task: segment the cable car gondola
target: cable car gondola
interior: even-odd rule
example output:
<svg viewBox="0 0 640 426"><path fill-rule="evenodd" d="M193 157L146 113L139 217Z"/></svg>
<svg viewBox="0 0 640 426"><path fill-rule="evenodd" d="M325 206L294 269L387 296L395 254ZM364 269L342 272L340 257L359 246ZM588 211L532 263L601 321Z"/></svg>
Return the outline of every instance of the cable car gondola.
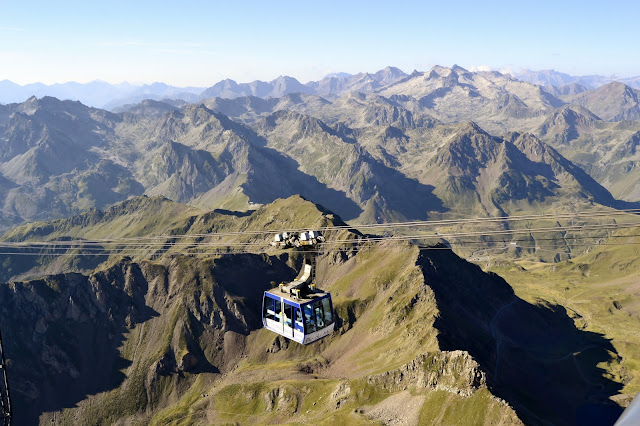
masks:
<svg viewBox="0 0 640 426"><path fill-rule="evenodd" d="M308 344L324 338L333 332L335 326L332 301L330 293L322 291L316 288L313 282L315 277L315 254L313 250L323 238L318 231L311 231L298 234L285 233L276 235L271 245L282 248L297 247L304 250L304 261L301 271L293 282L280 284L278 288L270 290L264 292L262 315L264 327L269 330L302 344Z"/></svg>

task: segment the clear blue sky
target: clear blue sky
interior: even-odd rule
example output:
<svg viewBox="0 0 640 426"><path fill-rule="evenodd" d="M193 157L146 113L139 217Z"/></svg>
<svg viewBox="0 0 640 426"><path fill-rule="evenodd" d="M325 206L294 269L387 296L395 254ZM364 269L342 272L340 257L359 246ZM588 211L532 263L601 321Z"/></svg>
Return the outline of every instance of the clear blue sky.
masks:
<svg viewBox="0 0 640 426"><path fill-rule="evenodd" d="M201 1L56 1L0 0L0 80L8 79L21 84L39 81L46 83L95 80L145 82L162 81L170 84L208 86L226 77L243 82L257 79L268 80L281 75L290 75L304 82L317 79L330 72L376 71L390 64L408 72L427 69L435 64L449 66L456 64L469 68L485 66L495 69L554 69L576 75L595 74L627 76L640 75L639 30L640 2L634 1L437 1L408 2L376 1Z"/></svg>

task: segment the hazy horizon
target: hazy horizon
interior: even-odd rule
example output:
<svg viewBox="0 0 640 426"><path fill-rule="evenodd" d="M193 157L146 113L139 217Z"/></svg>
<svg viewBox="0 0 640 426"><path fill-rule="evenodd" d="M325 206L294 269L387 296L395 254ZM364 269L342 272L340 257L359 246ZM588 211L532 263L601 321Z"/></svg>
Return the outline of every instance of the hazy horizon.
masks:
<svg viewBox="0 0 640 426"><path fill-rule="evenodd" d="M540 2L515 6L512 2L501 1L479 4L468 1L457 3L455 8L442 4L405 3L390 7L384 2L326 2L321 5L285 1L274 4L249 1L242 5L190 2L176 6L146 1L131 3L120 1L99 4L71 1L60 4L37 1L31 4L11 3L3 5L4 12L0 18L0 80L9 80L18 84L104 81L113 84L128 82L146 84L157 82L183 87L206 87L226 78L242 82L273 79L281 75L289 75L303 82L318 80L330 72L374 72L391 64L407 72L429 69L434 64L449 66L456 64L469 69L538 70L552 69L572 75L615 75L622 78L640 74L640 58L633 54L639 30L634 20L640 5L617 1L604 4L597 2Z"/></svg>
<svg viewBox="0 0 640 426"><path fill-rule="evenodd" d="M311 80L303 80L291 74L283 74L270 78L257 78L253 80L240 80L231 76L216 80L204 85L176 85L166 81L109 81L97 78L92 80L80 81L75 80L59 81L48 83L41 81L34 81L22 83L9 79L1 79L0 81L9 81L20 86L26 86L36 84L43 84L47 86L59 85L73 83L83 84L98 83L105 83L116 86L121 85L144 86L144 85L163 84L178 88L207 88L212 86L221 81L228 79L236 81L238 83L249 83L253 81L271 81L283 76L292 77L304 84L314 81L320 80L332 74L339 73L345 73L351 75L355 75L359 73L368 73L372 74L381 70L387 67L395 67L410 75L414 71L425 72L435 66L440 66L450 68L456 65L473 72L482 71L497 71L505 74L509 73L514 74L527 71L538 72L551 71L570 75L573 77L585 77L597 75L608 78L617 79L622 79L640 76L640 72L633 75L607 74L572 74L556 69L532 69L523 67L514 69L500 69L496 67L482 66L464 66L457 63L445 65L441 64L430 64L428 68L407 70L393 65L388 65L379 69L373 70L363 70L349 73L345 71L333 71Z"/></svg>

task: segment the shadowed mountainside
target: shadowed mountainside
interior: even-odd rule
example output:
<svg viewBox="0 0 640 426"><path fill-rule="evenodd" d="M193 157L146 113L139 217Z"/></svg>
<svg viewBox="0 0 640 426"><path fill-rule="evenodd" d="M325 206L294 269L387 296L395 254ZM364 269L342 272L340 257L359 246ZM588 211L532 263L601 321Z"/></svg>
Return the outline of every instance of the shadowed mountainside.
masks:
<svg viewBox="0 0 640 426"><path fill-rule="evenodd" d="M622 390L622 385L606 377L606 371L600 367L601 363L619 363L621 359L610 341L600 334L578 329L564 307L541 301L534 305L516 297L508 283L494 273L487 275L477 267L463 267L461 259L446 251L431 251L417 259L424 271L425 279L433 289L441 315L433 325L439 330L438 341L443 350L464 350L469 352L487 374L490 389L511 404L526 423L535 424L553 418L553 424L612 424L623 411L608 398Z"/></svg>

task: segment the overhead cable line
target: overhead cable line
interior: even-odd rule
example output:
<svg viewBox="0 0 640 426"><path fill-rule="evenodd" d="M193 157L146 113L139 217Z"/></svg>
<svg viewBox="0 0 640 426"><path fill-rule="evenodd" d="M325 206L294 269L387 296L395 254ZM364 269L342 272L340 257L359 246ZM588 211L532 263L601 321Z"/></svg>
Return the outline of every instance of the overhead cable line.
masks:
<svg viewBox="0 0 640 426"><path fill-rule="evenodd" d="M333 243L345 243L358 241L361 242L371 241L372 242L390 240L417 240L427 238L454 238L472 236L485 236L500 235L523 234L528 234L546 232L561 232L574 231L597 230L615 230L625 228L631 228L640 226L640 221L626 224L612 224L574 225L554 227L529 228L509 230L481 231L451 233L417 234L413 235L385 236L368 237L356 239L329 240L322 244L327 245Z"/></svg>
<svg viewBox="0 0 640 426"><path fill-rule="evenodd" d="M548 227L526 228L507 230L493 230L447 233L425 233L410 235L376 236L329 240L321 244L327 246L344 243L358 243L388 241L409 241L425 239L431 239L473 237L482 237L559 232L573 232L595 230L616 230L640 226L640 222L630 223L588 224ZM0 248L33 249L52 250L50 249L85 250L93 249L105 251L117 251L118 247L127 248L138 248L147 251L156 248L156 250L168 249L174 247L222 247L227 248L264 247L267 243L241 242L205 241L193 242L168 242L144 243L118 242L114 239L111 243L101 243L95 240L49 241L0 242ZM109 249L104 246L116 246Z"/></svg>
<svg viewBox="0 0 640 426"><path fill-rule="evenodd" d="M244 231L217 233L199 234L162 235L104 239L88 239L36 241L32 243L61 245L68 244L77 244L86 245L93 244L97 245L102 244L126 244L123 242L134 241L134 244L142 245L153 244L145 240L161 240L157 244L180 244L175 241L166 241L166 239L174 239L213 238L228 236L257 235L265 235L263 234L277 231L266 231ZM324 231L334 229L359 229L367 227L383 227L399 226L399 224L408 224L408 222L393 224L378 224L366 225L326 227L318 228ZM235 245L260 245L263 243L257 242L236 242L196 241L183 244L200 244L213 245L217 244L226 246ZM563 230L571 227L594 226L621 226L625 224L611 223L613 224L575 225L570 225L557 227L541 228L527 228L532 230L545 229ZM500 232L505 234L521 232L527 232L525 228L517 228L512 230L486 231L478 231L481 232ZM494 221L498 218L474 218L462 220L466 224L469 220L479 224L483 221ZM463 235L459 232L455 233L442 234L438 233L431 236L435 237L454 237ZM411 223L420 223L424 225L430 225L442 223L444 221L423 221ZM32 242L28 241L6 241L0 243L13 244L28 244ZM595 217L609 216L612 214L597 214L585 213L580 215L589 215L590 218ZM557 218L557 215L545 215L546 218ZM639 222L632 222L630 226L635 226ZM571 218L576 216L566 217L563 213L562 218ZM396 236L403 239L406 236ZM527 216L527 221L532 216ZM418 238L425 235L415 236ZM454 223L461 223L459 220ZM407 236L409 239L413 236ZM450 224L454 222L449 221Z"/></svg>
<svg viewBox="0 0 640 426"><path fill-rule="evenodd" d="M25 256L56 257L101 256L107 257L112 254L116 254L120 256L134 256L140 254L149 254L149 251L124 251L122 252L101 252L79 253L51 253L33 252L27 253L5 252L0 252L0 255L16 255ZM273 252L244 250L210 251L182 251L159 253L156 254L185 255L213 255L217 254L221 255L234 254L273 254ZM454 246L453 248L449 246L425 246L413 245L416 249L423 250L448 250L464 248L471 248L486 247L486 250L494 250L511 248L515 246L505 244L503 247L488 247L481 242L475 242ZM519 245L515 248L540 250L545 249L556 249L555 252L561 247L549 245L541 245L529 246ZM614 243L605 242L596 244L598 246L640 246L640 241L636 242ZM373 249L369 246L355 246L349 248L349 251L356 252ZM571 246L578 247L593 247L595 244L579 243L572 243ZM397 250L397 247L391 248L375 247L375 250ZM288 253L304 253L310 251L294 250ZM326 250L312 250L313 253L326 253Z"/></svg>
<svg viewBox="0 0 640 426"><path fill-rule="evenodd" d="M87 255L105 256L111 254L125 255L130 254L159 255L166 253L208 254L223 253L256 252L265 247L266 242L248 242L202 241L184 241L188 239L201 238L217 238L221 236L256 235L255 231L239 231L219 234L190 234L166 236L154 236L131 238L57 240L41 241L8 241L0 242L1 255L32 255L43 256L66 255L70 256ZM609 231L640 226L640 222L623 223L583 224L547 227L524 228L442 233L437 232L408 235L360 236L354 238L329 240L321 244L324 251L340 244L360 244L387 241L418 241L426 239L454 239L470 237L481 238L499 236L511 236L561 232L570 233L589 231ZM568 214L531 215L508 218L474 218L459 220L402 222L397 224L470 223L477 223L507 219L529 220L533 218L573 218L584 215L599 217L640 212L640 209L630 209L623 211L599 212L583 212ZM458 248L471 244L483 245L499 243L499 241L486 241L468 242L452 241ZM611 236L579 236L581 238L607 238ZM578 236L563 235L563 239L576 239ZM373 224L364 226L388 226L388 224ZM340 226L335 228L354 228L350 226ZM10 248L17 251L5 251Z"/></svg>
<svg viewBox="0 0 640 426"><path fill-rule="evenodd" d="M322 232L338 230L360 229L378 229L431 226L440 226L493 223L549 219L569 219L581 217L586 217L590 218L640 214L640 209L622 209L623 210L600 211L582 211L566 213L549 213L534 215L529 215L494 217L479 217L459 219L433 220L428 220L401 222L394 222L374 224L340 225L317 227ZM300 229L284 228L282 229L269 229L258 231L235 231L181 234L171 234L114 238L93 239L90 241L99 242L124 241L137 241L153 239L169 239L202 238L238 236L252 235L257 236L287 232L303 232L306 228Z"/></svg>
<svg viewBox="0 0 640 426"><path fill-rule="evenodd" d="M122 244L112 248L91 245L87 246L72 244L62 241L52 245L42 245L36 242L18 243L5 242L0 244L0 248L15 250L10 252L6 251L0 253L1 255L70 256L107 256L111 254L128 255L159 255L168 253L173 254L210 254L247 253L265 252L266 243L237 243L233 244L221 243L210 244L206 243L179 243L139 244ZM630 238L640 236L640 234L622 235L579 235L574 233L589 230L612 231L620 229L636 227L640 222L631 224L615 224L583 225L568 227L534 228L512 231L489 231L469 233L445 234L439 235L425 234L406 236L390 236L337 240L333 240L323 243L323 248L319 251L325 251L335 248L347 248L338 246L348 244L361 244L389 241L406 241L411 242L442 237L466 238L471 237L480 238L496 236L506 236L512 234L533 234L557 232L571 232L571 235L562 235L562 241L566 246L569 239L571 246L593 246L594 244L577 243L575 240L615 238ZM500 240L453 241L456 248L473 246L481 246L485 247L490 244L507 244L504 238ZM560 238L538 238L534 241L561 241ZM510 241L509 245L518 244L523 245L527 241ZM596 243L603 246L607 243Z"/></svg>

